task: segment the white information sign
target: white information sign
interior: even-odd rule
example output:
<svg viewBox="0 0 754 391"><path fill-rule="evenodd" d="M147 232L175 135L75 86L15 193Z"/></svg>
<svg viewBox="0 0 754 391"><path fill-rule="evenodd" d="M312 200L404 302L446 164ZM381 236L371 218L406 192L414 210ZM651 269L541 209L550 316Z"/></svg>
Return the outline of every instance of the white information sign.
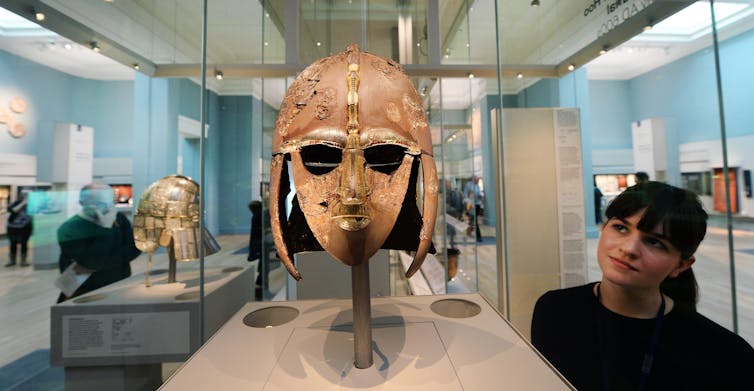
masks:
<svg viewBox="0 0 754 391"><path fill-rule="evenodd" d="M584 193L582 169L581 138L579 114L578 109L560 109L553 112L556 167L556 176L558 196L557 201L558 206L559 238L561 278L561 287L567 287L579 285L587 283L587 262L585 240L585 224Z"/></svg>
<svg viewBox="0 0 754 391"><path fill-rule="evenodd" d="M85 315L67 315L62 317L62 357L67 358L110 356L128 356L151 355L188 354L190 349L189 311L177 311L176 312L144 313L93 314Z"/></svg>

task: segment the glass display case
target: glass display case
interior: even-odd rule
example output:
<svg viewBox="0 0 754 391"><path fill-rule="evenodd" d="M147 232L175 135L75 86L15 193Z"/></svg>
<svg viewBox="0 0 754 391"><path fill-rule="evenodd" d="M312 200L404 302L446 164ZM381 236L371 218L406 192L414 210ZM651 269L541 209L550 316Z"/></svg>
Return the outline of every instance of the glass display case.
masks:
<svg viewBox="0 0 754 391"><path fill-rule="evenodd" d="M244 1L150 0L136 2L12 0L3 5L11 16L21 16L14 26L0 13L0 31L35 32L26 38L34 50L11 49L12 34L1 35L0 110L16 96L24 96L26 136L16 139L3 130L18 112L0 111L0 154L34 155L37 188L32 186L29 208L37 223L32 244L35 265L47 265L29 275L13 268L5 271L18 283L4 295L9 298L29 282L36 293L28 311L8 300L8 311L18 323L0 323L6 331L41 324L32 343L15 331L1 367L53 346L54 362L70 369L69 378L98 378L94 372L82 372L104 348L110 363L144 364L141 374L155 385L163 381L157 367L168 373L206 342L248 300L271 306L308 297L288 274L275 247L269 216L274 134L285 93L306 66L356 43L365 51L391 59L415 87L428 122L438 179L437 221L430 235L434 251L413 278L404 277L412 255L401 251L387 251L376 266L384 267L381 295L396 300L409 296L477 294L527 339L534 304L541 293L601 278L595 252L600 232L599 218L612 198L635 183L635 172L650 166L653 177L697 192L710 216L709 239L701 244L695 268L702 292L698 311L754 342L754 323L745 306L749 273L734 273L750 259L750 219L754 217L751 180L753 146L750 73L742 68L753 44L754 1L714 2L715 19L705 1L624 2L625 12L608 13L605 2L590 9L584 1L532 2L497 0ZM44 181L68 165L54 159L57 122L93 129L93 141L69 160L91 166L118 165L118 175L110 180L116 210L131 217L151 182L178 173L199 184L197 222L217 239L222 250L179 265L175 283L168 283L169 250L165 246L129 261L127 276L53 308L56 319L49 325L39 319L50 315L59 256L58 229L67 220L86 214L80 201L82 187L94 180ZM88 358L71 353L69 336L80 307L97 314L76 326L124 330L114 339L81 349ZM324 262L314 285L350 288L346 264ZM144 331L143 325L155 319L162 326L188 329L177 337ZM141 349L152 334L166 337L165 351L150 355ZM0 217L4 212L19 186L1 185ZM636 138L631 129L658 120L665 126ZM286 217L298 199L291 173L291 194L283 203ZM73 55L70 68L49 60L50 55ZM99 318L115 307L132 317ZM420 209L425 187L420 180L415 188ZM260 202L262 219L253 215L252 203ZM602 193L602 202L594 209L595 187ZM146 289L145 274L151 268L151 287Z"/></svg>

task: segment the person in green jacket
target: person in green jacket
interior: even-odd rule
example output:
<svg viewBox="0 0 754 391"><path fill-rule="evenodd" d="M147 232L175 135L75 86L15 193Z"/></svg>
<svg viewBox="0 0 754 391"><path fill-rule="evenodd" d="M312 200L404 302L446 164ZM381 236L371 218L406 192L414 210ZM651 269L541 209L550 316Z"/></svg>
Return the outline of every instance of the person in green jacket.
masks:
<svg viewBox="0 0 754 391"><path fill-rule="evenodd" d="M79 195L79 202L82 207L81 211L64 222L57 230L57 237L60 248L59 267L62 274L73 262L75 274L91 274L76 290L70 297L60 294L58 303L105 286L131 276L130 262L140 254L134 243L133 232L131 224L125 215L117 211L114 206L114 193L110 186L99 183L91 183L82 188Z"/></svg>

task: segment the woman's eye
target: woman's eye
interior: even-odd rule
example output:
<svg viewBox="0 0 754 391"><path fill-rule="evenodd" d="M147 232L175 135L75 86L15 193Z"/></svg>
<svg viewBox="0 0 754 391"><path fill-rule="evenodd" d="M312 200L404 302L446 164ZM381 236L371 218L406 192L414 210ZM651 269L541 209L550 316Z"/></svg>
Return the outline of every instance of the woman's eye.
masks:
<svg viewBox="0 0 754 391"><path fill-rule="evenodd" d="M386 174L391 174L401 165L406 149L403 147L395 145L378 145L364 149L364 156L368 167L379 172Z"/></svg>
<svg viewBox="0 0 754 391"><path fill-rule="evenodd" d="M627 227L619 223L615 223L612 225L613 229L614 229L619 232L625 232L627 231Z"/></svg>
<svg viewBox="0 0 754 391"><path fill-rule="evenodd" d="M304 165L311 174L316 175L323 175L333 170L340 165L342 158L342 151L341 149L325 145L317 144L302 147L300 152Z"/></svg>
<svg viewBox="0 0 754 391"><path fill-rule="evenodd" d="M666 249L666 247L664 243L660 240L656 238L652 237L648 237L644 239L646 243L651 246L660 249Z"/></svg>

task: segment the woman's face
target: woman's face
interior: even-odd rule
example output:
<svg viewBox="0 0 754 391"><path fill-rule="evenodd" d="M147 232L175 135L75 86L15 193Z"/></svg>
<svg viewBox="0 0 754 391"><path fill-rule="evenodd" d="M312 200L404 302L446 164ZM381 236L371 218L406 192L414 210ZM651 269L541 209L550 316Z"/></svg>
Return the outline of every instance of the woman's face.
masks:
<svg viewBox="0 0 754 391"><path fill-rule="evenodd" d="M624 219L614 218L609 219L603 227L598 246L598 261L603 273L603 277L613 283L627 288L650 289L659 288L660 283L668 276L675 277L694 263L694 257L682 261L680 251L674 247L662 233L662 227L659 223L651 232L640 231L637 226L643 215L644 209Z"/></svg>

